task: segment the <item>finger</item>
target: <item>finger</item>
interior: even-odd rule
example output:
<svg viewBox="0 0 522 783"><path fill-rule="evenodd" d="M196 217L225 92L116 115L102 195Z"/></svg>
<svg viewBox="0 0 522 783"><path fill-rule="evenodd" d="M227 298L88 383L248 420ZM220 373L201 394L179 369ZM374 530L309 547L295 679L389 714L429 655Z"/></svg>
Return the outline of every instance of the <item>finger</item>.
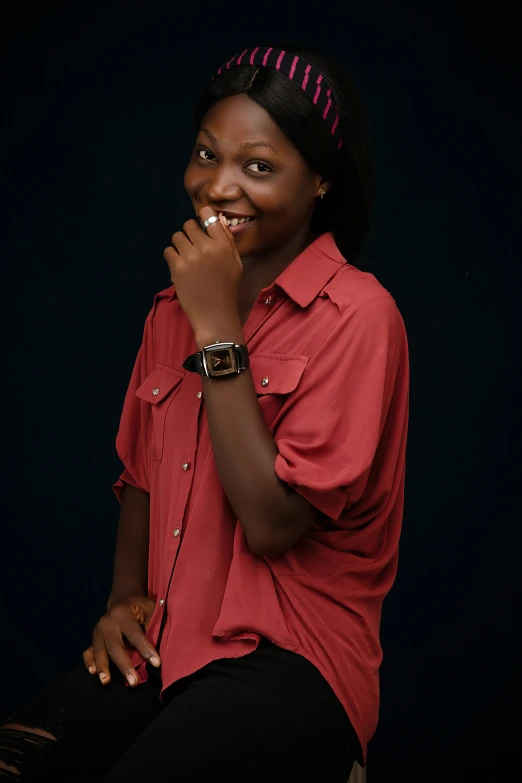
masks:
<svg viewBox="0 0 522 783"><path fill-rule="evenodd" d="M189 249L193 249L193 246L187 236L183 231L180 231L175 233L172 237L171 241L173 246L180 255L184 255Z"/></svg>
<svg viewBox="0 0 522 783"><path fill-rule="evenodd" d="M242 273L243 270L243 264L238 252L237 249L234 237L227 224L226 219L220 211L219 215L219 219L224 230L227 239L231 245L238 265Z"/></svg>
<svg viewBox="0 0 522 783"><path fill-rule="evenodd" d="M98 629L96 628L93 634L93 650L96 670L102 684L105 685L109 683L111 679L109 668L109 658L102 635Z"/></svg>
<svg viewBox="0 0 522 783"><path fill-rule="evenodd" d="M219 219L212 223L205 229L209 237L216 239L223 236L222 229L222 224L213 208L208 206L200 207L199 213L199 217L202 223L212 217L218 218Z"/></svg>
<svg viewBox="0 0 522 783"><path fill-rule="evenodd" d="M174 282L174 275L176 270L176 266L180 258L179 254L175 248L171 246L164 249L164 257L170 269L172 282Z"/></svg>
<svg viewBox="0 0 522 783"><path fill-rule="evenodd" d="M147 660L156 667L160 667L161 663L160 656L150 642L142 630L139 624L132 618L127 618L122 624L122 630L129 643L133 647L141 654L143 658Z"/></svg>
<svg viewBox="0 0 522 783"><path fill-rule="evenodd" d="M146 634L152 618L156 601L149 601L144 613L144 620L143 627Z"/></svg>
<svg viewBox="0 0 522 783"><path fill-rule="evenodd" d="M227 224L226 219L221 212L220 214L219 212L219 219L227 237L233 246L235 247L235 240L233 235L228 225Z"/></svg>
<svg viewBox="0 0 522 783"><path fill-rule="evenodd" d="M94 655L94 651L92 645L86 650L84 651L83 656L84 663L86 667L90 674L96 674L96 669Z"/></svg>
<svg viewBox="0 0 522 783"><path fill-rule="evenodd" d="M215 215L219 220L211 224L207 230L210 236L214 239L226 239L230 244L236 257L237 262L242 270L242 264L236 246L234 237L228 226L225 218L222 213L216 214L214 210L210 207L201 207L199 214L202 220L207 220L210 216Z"/></svg>
<svg viewBox="0 0 522 783"><path fill-rule="evenodd" d="M137 673L132 665L126 650L121 633L113 628L109 628L101 633L102 639L103 649L100 644L100 657L103 661L104 655L107 656L107 674L108 672L108 664L110 658L122 674L132 686L137 685L138 681ZM94 645L96 654L97 645L95 641Z"/></svg>
<svg viewBox="0 0 522 783"><path fill-rule="evenodd" d="M201 239L205 237L205 231L201 223L194 219L192 219L185 222L183 226L183 231L187 237L190 242L194 245L198 243Z"/></svg>

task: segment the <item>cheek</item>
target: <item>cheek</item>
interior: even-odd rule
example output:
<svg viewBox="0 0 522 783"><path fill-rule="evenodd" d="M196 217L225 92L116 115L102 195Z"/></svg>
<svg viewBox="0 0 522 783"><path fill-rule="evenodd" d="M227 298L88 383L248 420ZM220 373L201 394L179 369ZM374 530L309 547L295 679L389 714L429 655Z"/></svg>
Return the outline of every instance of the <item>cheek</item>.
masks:
<svg viewBox="0 0 522 783"><path fill-rule="evenodd" d="M264 215L268 218L273 225L292 227L301 224L309 216L312 199L307 197L306 191L298 193L284 189L269 205Z"/></svg>
<svg viewBox="0 0 522 783"><path fill-rule="evenodd" d="M185 171L184 178L184 185L185 189L189 195L194 196L200 188L201 184L201 173L195 170L195 169L190 163Z"/></svg>
<svg viewBox="0 0 522 783"><path fill-rule="evenodd" d="M261 210L271 217L287 220L307 215L313 202L315 191L308 180L282 178L276 183L271 183L270 189L259 193L259 206Z"/></svg>

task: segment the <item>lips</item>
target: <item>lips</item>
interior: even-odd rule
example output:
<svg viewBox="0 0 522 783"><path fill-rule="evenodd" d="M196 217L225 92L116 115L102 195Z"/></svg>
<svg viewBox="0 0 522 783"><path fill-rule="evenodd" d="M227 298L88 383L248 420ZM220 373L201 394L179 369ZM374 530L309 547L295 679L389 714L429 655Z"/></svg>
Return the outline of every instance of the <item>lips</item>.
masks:
<svg viewBox="0 0 522 783"><path fill-rule="evenodd" d="M230 231L235 235L242 232L246 231L256 222L256 218L250 218L245 221L241 222L238 219L234 218L231 220L227 220L227 224Z"/></svg>
<svg viewBox="0 0 522 783"><path fill-rule="evenodd" d="M235 227L249 223L256 219L255 216L241 214L237 213L225 212L220 213L226 218L227 224L230 228Z"/></svg>
<svg viewBox="0 0 522 783"><path fill-rule="evenodd" d="M226 220L227 227L234 235L241 233L258 219L257 215L221 210L214 206L213 207L218 216L223 216Z"/></svg>

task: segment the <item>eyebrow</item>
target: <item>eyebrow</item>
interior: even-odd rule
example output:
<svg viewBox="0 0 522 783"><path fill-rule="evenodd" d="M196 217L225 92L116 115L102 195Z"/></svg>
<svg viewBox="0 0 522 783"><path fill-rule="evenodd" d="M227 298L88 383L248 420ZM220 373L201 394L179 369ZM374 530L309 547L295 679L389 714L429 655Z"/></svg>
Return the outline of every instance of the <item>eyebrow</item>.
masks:
<svg viewBox="0 0 522 783"><path fill-rule="evenodd" d="M243 150L248 150L260 147L268 148L272 151L277 155L279 154L275 148L267 141L249 141L238 144L238 149ZM203 127L199 130L203 133L209 138L209 140L215 144L218 144L217 140L211 132L206 128Z"/></svg>

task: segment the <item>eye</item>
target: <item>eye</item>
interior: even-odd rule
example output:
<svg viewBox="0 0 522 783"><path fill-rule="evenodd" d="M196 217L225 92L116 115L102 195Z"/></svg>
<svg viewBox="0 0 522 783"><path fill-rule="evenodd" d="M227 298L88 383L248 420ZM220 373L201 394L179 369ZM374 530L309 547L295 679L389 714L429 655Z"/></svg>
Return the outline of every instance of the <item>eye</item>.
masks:
<svg viewBox="0 0 522 783"><path fill-rule="evenodd" d="M216 158L215 157L213 153L206 149L201 148L195 150L195 154L196 154L198 158L204 161L212 161Z"/></svg>
<svg viewBox="0 0 522 783"><path fill-rule="evenodd" d="M257 174L261 174L270 173L272 170L268 164L259 162L255 162L250 164L249 164L247 168ZM258 167L257 170L251 167Z"/></svg>

